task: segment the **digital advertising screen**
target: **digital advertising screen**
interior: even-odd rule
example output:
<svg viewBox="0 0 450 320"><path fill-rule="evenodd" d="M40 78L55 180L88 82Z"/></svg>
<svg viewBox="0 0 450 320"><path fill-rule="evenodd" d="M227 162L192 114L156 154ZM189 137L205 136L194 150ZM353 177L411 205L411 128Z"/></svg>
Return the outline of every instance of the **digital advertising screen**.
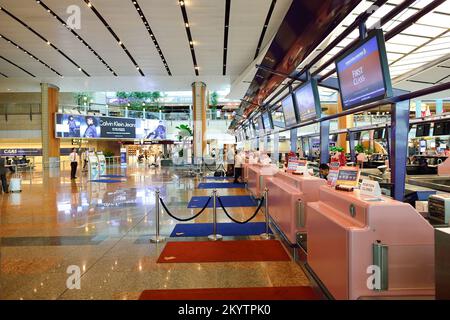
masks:
<svg viewBox="0 0 450 320"><path fill-rule="evenodd" d="M392 96L392 90L382 30L378 29L363 42L349 52L336 60L336 67L343 106L343 110L347 110L354 107L387 97Z"/></svg>
<svg viewBox="0 0 450 320"><path fill-rule="evenodd" d="M269 131L274 129L273 127L272 118L270 112L266 112L262 114L262 116L264 127L266 131Z"/></svg>
<svg viewBox="0 0 450 320"><path fill-rule="evenodd" d="M99 139L150 139L155 140L162 139L166 139L166 127L164 122L157 120L141 119L123 118L85 115L60 114L56 114L55 135L58 138L76 138Z"/></svg>
<svg viewBox="0 0 450 320"><path fill-rule="evenodd" d="M297 113L299 116L301 122L302 122L318 118L320 117L321 113L320 99L316 80L311 80L305 84L295 91L295 96L297 108Z"/></svg>
<svg viewBox="0 0 450 320"><path fill-rule="evenodd" d="M290 127L296 124L297 124L297 120L296 113L292 96L290 93L286 98L282 100L282 106L284 115L285 125L286 128Z"/></svg>

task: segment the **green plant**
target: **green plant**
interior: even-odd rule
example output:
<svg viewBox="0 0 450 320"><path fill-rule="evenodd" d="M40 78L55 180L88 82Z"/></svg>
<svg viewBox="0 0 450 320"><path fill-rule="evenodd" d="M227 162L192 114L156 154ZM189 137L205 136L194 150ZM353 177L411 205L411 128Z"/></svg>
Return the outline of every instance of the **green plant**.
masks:
<svg viewBox="0 0 450 320"><path fill-rule="evenodd" d="M192 136L193 134L193 132L189 125L184 124L181 124L175 128L178 129L178 140L181 141L182 139L186 139Z"/></svg>
<svg viewBox="0 0 450 320"><path fill-rule="evenodd" d="M355 151L359 153L363 153L364 152L364 148L361 144L357 144L355 147Z"/></svg>
<svg viewBox="0 0 450 320"><path fill-rule="evenodd" d="M88 92L78 92L80 93L76 93L74 96L75 103L79 106L89 105L89 104L92 99L92 94Z"/></svg>
<svg viewBox="0 0 450 320"><path fill-rule="evenodd" d="M336 146L332 146L331 148L330 146L330 151L333 152L343 152L344 150L344 148L342 147Z"/></svg>
<svg viewBox="0 0 450 320"><path fill-rule="evenodd" d="M115 154L113 151L109 150L105 150L103 153L105 157L113 157Z"/></svg>

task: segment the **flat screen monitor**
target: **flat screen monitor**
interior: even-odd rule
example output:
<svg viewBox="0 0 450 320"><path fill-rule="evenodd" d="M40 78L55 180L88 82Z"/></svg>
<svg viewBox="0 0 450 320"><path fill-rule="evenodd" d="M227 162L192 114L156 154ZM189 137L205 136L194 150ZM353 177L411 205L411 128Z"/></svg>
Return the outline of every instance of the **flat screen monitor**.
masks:
<svg viewBox="0 0 450 320"><path fill-rule="evenodd" d="M417 126L416 133L416 137L422 137L429 136L430 134L430 124L428 123L424 124L418 124Z"/></svg>
<svg viewBox="0 0 450 320"><path fill-rule="evenodd" d="M336 60L336 68L337 72L341 98L343 105L343 110L347 110L360 105L392 96L392 88L385 47L384 38L382 30L378 29L370 33L368 37L363 41Z"/></svg>
<svg viewBox="0 0 450 320"><path fill-rule="evenodd" d="M302 122L318 118L320 118L321 112L320 98L317 85L317 81L314 79L307 82L295 91L294 93L296 101L297 113L301 122Z"/></svg>
<svg viewBox="0 0 450 320"><path fill-rule="evenodd" d="M440 121L442 122L436 122L434 123L433 136L437 136L448 135L450 134L450 123L448 122L444 122Z"/></svg>
<svg viewBox="0 0 450 320"><path fill-rule="evenodd" d="M273 124L272 117L270 111L266 112L267 113L262 114L263 123L264 125L265 131L269 131L274 129Z"/></svg>
<svg viewBox="0 0 450 320"><path fill-rule="evenodd" d="M385 128L380 128L375 130L374 129L374 134L373 139L383 139L384 137Z"/></svg>
<svg viewBox="0 0 450 320"><path fill-rule="evenodd" d="M265 126L264 125L262 116L260 116L257 120L259 130L261 131L265 129Z"/></svg>
<svg viewBox="0 0 450 320"><path fill-rule="evenodd" d="M294 105L294 101L292 96L290 93L286 98L282 100L282 105L285 123L285 127L287 128L297 124L297 117Z"/></svg>

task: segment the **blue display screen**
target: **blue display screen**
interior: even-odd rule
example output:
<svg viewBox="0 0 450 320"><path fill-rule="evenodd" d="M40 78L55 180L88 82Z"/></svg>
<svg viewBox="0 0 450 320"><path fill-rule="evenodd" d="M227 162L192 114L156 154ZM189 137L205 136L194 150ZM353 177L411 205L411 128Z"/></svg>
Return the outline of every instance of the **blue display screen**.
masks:
<svg viewBox="0 0 450 320"><path fill-rule="evenodd" d="M385 98L387 91L380 54L382 54L379 47L377 37L374 36L347 55L336 63L340 87L340 91L344 110L372 101L378 98Z"/></svg>

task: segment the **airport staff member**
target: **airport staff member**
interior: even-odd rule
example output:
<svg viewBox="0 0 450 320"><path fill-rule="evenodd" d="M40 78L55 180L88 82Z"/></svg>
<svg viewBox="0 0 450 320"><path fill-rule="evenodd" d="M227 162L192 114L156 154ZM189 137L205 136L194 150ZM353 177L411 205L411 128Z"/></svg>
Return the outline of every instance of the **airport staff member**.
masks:
<svg viewBox="0 0 450 320"><path fill-rule="evenodd" d="M69 156L71 164L71 178L72 180L76 179L76 175L79 158L75 148L72 148L72 151Z"/></svg>
<svg viewBox="0 0 450 320"><path fill-rule="evenodd" d="M319 174L320 178L327 180L327 177L329 173L329 166L327 164L323 163L321 165L320 163L319 170Z"/></svg>

